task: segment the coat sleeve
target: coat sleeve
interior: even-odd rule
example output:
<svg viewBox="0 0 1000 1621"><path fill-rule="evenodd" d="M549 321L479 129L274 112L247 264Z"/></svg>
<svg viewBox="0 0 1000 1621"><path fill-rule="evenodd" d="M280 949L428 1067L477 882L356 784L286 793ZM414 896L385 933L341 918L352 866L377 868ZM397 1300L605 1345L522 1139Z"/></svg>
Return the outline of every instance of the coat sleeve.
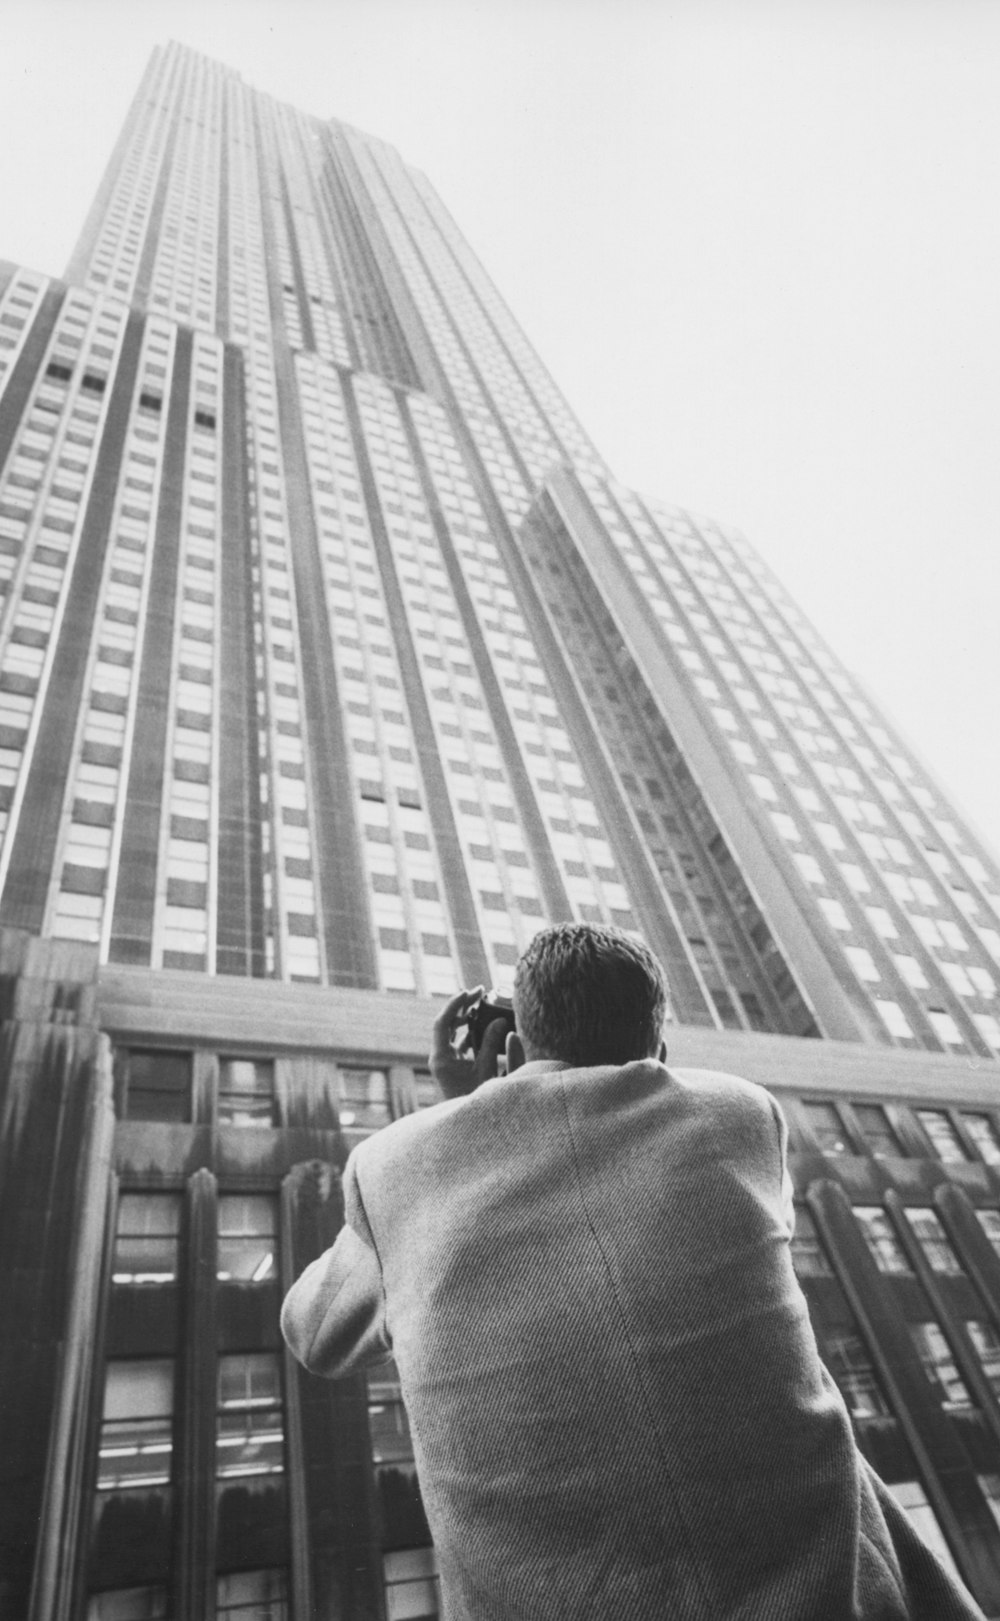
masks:
<svg viewBox="0 0 1000 1621"><path fill-rule="evenodd" d="M363 1208L352 1155L344 1174L346 1223L332 1247L308 1266L284 1299L281 1316L282 1333L294 1356L310 1371L330 1378L352 1373L383 1360L392 1350L385 1319L385 1300L380 1263Z"/></svg>

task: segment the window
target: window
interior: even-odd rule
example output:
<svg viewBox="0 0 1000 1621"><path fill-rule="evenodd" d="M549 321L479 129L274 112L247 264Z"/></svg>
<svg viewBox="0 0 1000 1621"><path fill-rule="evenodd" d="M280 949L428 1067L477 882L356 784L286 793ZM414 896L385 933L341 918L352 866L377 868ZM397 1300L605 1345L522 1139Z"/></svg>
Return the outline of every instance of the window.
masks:
<svg viewBox="0 0 1000 1621"><path fill-rule="evenodd" d="M142 1587L109 1591L92 1595L88 1602L86 1621L160 1621L168 1615L166 1589L161 1587Z"/></svg>
<svg viewBox="0 0 1000 1621"><path fill-rule="evenodd" d="M342 1129L347 1133L349 1142L356 1141L362 1136L388 1123L391 1119L388 1092L388 1076L383 1070L341 1067L339 1073L341 1107L339 1116Z"/></svg>
<svg viewBox="0 0 1000 1621"><path fill-rule="evenodd" d="M372 1456L375 1466L376 1480L384 1469L396 1470L401 1467L415 1478L413 1462L413 1449L407 1414L402 1399L397 1370L394 1363L388 1361L368 1375L368 1413Z"/></svg>
<svg viewBox="0 0 1000 1621"><path fill-rule="evenodd" d="M791 1248L794 1269L799 1277L816 1276L832 1276L832 1271L811 1213L806 1207L797 1205L795 1209L795 1225Z"/></svg>
<svg viewBox="0 0 1000 1621"><path fill-rule="evenodd" d="M887 1274L903 1275L912 1272L909 1263L893 1227L887 1211L881 1207L854 1207L853 1213L861 1226L870 1251L880 1271Z"/></svg>
<svg viewBox="0 0 1000 1621"><path fill-rule="evenodd" d="M126 1075L125 1118L133 1120L179 1122L189 1122L191 1118L191 1056L187 1053L131 1050L126 1054Z"/></svg>
<svg viewBox="0 0 1000 1621"><path fill-rule="evenodd" d="M962 1114L961 1118L966 1130L982 1160L988 1164L996 1165L1000 1164L1000 1145L994 1125L988 1115L972 1114Z"/></svg>
<svg viewBox="0 0 1000 1621"><path fill-rule="evenodd" d="M264 1569L237 1572L217 1577L216 1590L216 1621L288 1621L288 1586L285 1571Z"/></svg>
<svg viewBox="0 0 1000 1621"><path fill-rule="evenodd" d="M931 1143L933 1156L944 1163L956 1163L966 1161L967 1157L956 1131L948 1117L943 1111L927 1109L917 1109L916 1114Z"/></svg>
<svg viewBox="0 0 1000 1621"><path fill-rule="evenodd" d="M887 1483L890 1491L907 1513L921 1537L931 1548L958 1583L962 1581L936 1516L928 1501L922 1484L916 1480Z"/></svg>
<svg viewBox="0 0 1000 1621"><path fill-rule="evenodd" d="M857 1333L843 1329L826 1335L824 1341L824 1359L835 1382L840 1390L852 1419L889 1418L893 1416L866 1349Z"/></svg>
<svg viewBox="0 0 1000 1621"><path fill-rule="evenodd" d="M274 1066L273 1061L228 1057L221 1057L219 1061L218 1106L219 1123L241 1126L272 1126L275 1122L275 1099Z"/></svg>
<svg viewBox="0 0 1000 1621"><path fill-rule="evenodd" d="M955 1276L962 1275L963 1269L955 1252L936 1213L929 1208L907 1207L905 1215L917 1238L932 1270L937 1273Z"/></svg>
<svg viewBox="0 0 1000 1621"><path fill-rule="evenodd" d="M221 1481L241 1477L280 1474L284 1469L284 1440L280 1366L278 1353L254 1353L220 1356L218 1364L218 1399L216 1453L216 1476Z"/></svg>
<svg viewBox="0 0 1000 1621"><path fill-rule="evenodd" d="M893 955L895 964L908 986L915 989L925 989L929 986L922 967L918 959L911 955L903 953L898 953Z"/></svg>
<svg viewBox="0 0 1000 1621"><path fill-rule="evenodd" d="M383 1562L387 1621L429 1621L440 1614L440 1588L438 1579L435 1550L431 1546L386 1553Z"/></svg>
<svg viewBox="0 0 1000 1621"><path fill-rule="evenodd" d="M875 1006L890 1034L901 1039L912 1039L913 1032L898 1003L888 999L874 998Z"/></svg>
<svg viewBox="0 0 1000 1621"><path fill-rule="evenodd" d="M986 1499L987 1503L994 1518L1000 1527L1000 1475L996 1474L989 1475L977 1475L977 1481Z"/></svg>
<svg viewBox="0 0 1000 1621"><path fill-rule="evenodd" d="M1000 1255L1000 1210L988 1208L976 1210L976 1216L987 1238L996 1252Z"/></svg>
<svg viewBox="0 0 1000 1621"><path fill-rule="evenodd" d="M431 1541L420 1496L407 1414L402 1399L397 1369L391 1360L387 1360L368 1374L368 1411L371 1453L381 1520L383 1547L412 1549Z"/></svg>
<svg viewBox="0 0 1000 1621"><path fill-rule="evenodd" d="M870 953L864 948L848 946L844 948L845 954L854 972L862 981L873 982L880 980L880 974Z"/></svg>
<svg viewBox="0 0 1000 1621"><path fill-rule="evenodd" d="M828 923L833 927L843 932L849 932L852 926L851 922L842 904L836 900L820 897L818 901L819 906Z"/></svg>
<svg viewBox="0 0 1000 1621"><path fill-rule="evenodd" d="M946 1045L964 1046L964 1040L952 1015L942 1009L936 1008L927 1008L927 1016L938 1038Z"/></svg>
<svg viewBox="0 0 1000 1621"><path fill-rule="evenodd" d="M876 1105L854 1104L855 1114L866 1144L874 1158L905 1157L905 1152L889 1121L885 1111L881 1106Z"/></svg>
<svg viewBox="0 0 1000 1621"><path fill-rule="evenodd" d="M842 1154L850 1151L838 1113L833 1105L825 1103L803 1103L802 1108L809 1126L821 1150L827 1154Z"/></svg>
<svg viewBox="0 0 1000 1621"><path fill-rule="evenodd" d="M967 1319L965 1325L979 1360L995 1397L1000 1401L1000 1340L992 1324L986 1320L974 1319Z"/></svg>
<svg viewBox="0 0 1000 1621"><path fill-rule="evenodd" d="M179 1195L144 1193L124 1193L119 1197L112 1277L113 1283L132 1285L169 1283L177 1277L181 1200Z"/></svg>
<svg viewBox="0 0 1000 1621"><path fill-rule="evenodd" d="M912 1339L928 1378L937 1391L946 1411L969 1410L973 1405L967 1388L958 1373L951 1349L939 1324L932 1319L908 1324Z"/></svg>
<svg viewBox="0 0 1000 1621"><path fill-rule="evenodd" d="M217 1275L220 1282L236 1282L242 1284L259 1284L276 1280L277 1222L277 1200L271 1196L251 1195L220 1195L218 1202L218 1230Z"/></svg>
<svg viewBox="0 0 1000 1621"><path fill-rule="evenodd" d="M97 1487L101 1491L157 1487L169 1484L171 1463L174 1365L171 1359L134 1359L107 1362L103 1414L100 1439Z"/></svg>

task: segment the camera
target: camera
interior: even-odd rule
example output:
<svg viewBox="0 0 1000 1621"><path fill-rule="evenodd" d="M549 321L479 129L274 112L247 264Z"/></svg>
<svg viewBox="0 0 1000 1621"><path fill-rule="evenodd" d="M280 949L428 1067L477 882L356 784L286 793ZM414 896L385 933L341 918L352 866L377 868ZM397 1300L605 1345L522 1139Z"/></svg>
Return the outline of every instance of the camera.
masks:
<svg viewBox="0 0 1000 1621"><path fill-rule="evenodd" d="M468 1042L474 1053L478 1053L488 1027L494 1020L501 1018L505 1021L508 1033L516 1028L512 999L495 993L482 996L469 1012L467 1017L468 1033Z"/></svg>

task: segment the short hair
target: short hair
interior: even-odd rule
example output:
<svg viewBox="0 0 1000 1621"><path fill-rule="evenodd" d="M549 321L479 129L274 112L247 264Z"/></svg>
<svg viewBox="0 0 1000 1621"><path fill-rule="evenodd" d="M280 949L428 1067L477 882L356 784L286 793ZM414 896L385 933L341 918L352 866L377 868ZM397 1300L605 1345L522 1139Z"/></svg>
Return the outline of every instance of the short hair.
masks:
<svg viewBox="0 0 1000 1621"><path fill-rule="evenodd" d="M535 1053L583 1067L601 1064L619 1064L657 1055L668 1006L668 985L661 965L644 942L614 927L591 924L561 924L538 932L519 958L515 972L514 999L520 1036Z"/></svg>

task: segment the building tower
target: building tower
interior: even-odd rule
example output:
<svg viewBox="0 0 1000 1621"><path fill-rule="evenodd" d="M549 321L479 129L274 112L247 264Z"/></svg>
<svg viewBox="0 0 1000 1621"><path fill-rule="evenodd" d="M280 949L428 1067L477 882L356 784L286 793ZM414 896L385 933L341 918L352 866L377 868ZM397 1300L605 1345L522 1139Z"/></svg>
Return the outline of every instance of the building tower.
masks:
<svg viewBox="0 0 1000 1621"><path fill-rule="evenodd" d="M356 1136L434 1097L421 1068L431 1002L462 984L508 982L519 951L545 922L577 918L640 930L664 961L673 990L677 1053L771 1083L787 1108L802 1209L796 1252L823 1346L870 1455L985 1604L1000 1614L1000 1020L1000 869L738 532L622 488L600 458L427 181L382 141L281 105L222 66L174 44L153 54L63 280L0 263L0 954L6 1070L0 1153L14 1309L0 1364L19 1399L1 1424L0 1614L48 1621L434 1615L433 1566L393 1376L322 1389L284 1360L275 1330L279 1293L341 1220L337 1167Z"/></svg>

